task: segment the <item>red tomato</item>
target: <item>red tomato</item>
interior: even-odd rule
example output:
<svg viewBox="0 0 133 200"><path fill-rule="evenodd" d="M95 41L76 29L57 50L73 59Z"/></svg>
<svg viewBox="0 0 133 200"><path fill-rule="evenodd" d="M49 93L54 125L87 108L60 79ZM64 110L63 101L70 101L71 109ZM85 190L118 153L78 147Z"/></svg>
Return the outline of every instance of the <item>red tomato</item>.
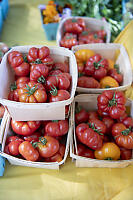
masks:
<svg viewBox="0 0 133 200"><path fill-rule="evenodd" d="M66 100L70 98L70 93L66 90L58 90L56 89L58 88L54 87L53 86L52 91L49 92L51 93L49 97L49 102L54 102Z"/></svg>
<svg viewBox="0 0 133 200"><path fill-rule="evenodd" d="M46 137L41 137L38 143L37 144L37 148L39 152L39 153L42 157L47 158L52 156L56 153L58 152L59 148L59 144L58 140L57 140L54 138L50 136L44 136Z"/></svg>
<svg viewBox="0 0 133 200"><path fill-rule="evenodd" d="M74 19L69 19L65 21L64 26L64 28L65 32L72 33L76 33L77 34L81 33L84 29L85 28L85 24L84 20L80 18L81 19L77 19L73 18Z"/></svg>
<svg viewBox="0 0 133 200"><path fill-rule="evenodd" d="M27 55L28 62L35 62L36 61L45 59L48 55L49 57L50 52L49 48L45 46L44 46L40 48L39 49L35 47L30 48L29 50L28 57Z"/></svg>
<svg viewBox="0 0 133 200"><path fill-rule="evenodd" d="M27 76L29 74L30 68L29 64L25 62L21 53L17 51L13 51L9 53L8 56L8 61L12 67L14 71L17 76Z"/></svg>
<svg viewBox="0 0 133 200"><path fill-rule="evenodd" d="M80 156L90 158L94 158L94 152L82 144L78 144L77 147L79 157Z"/></svg>
<svg viewBox="0 0 133 200"><path fill-rule="evenodd" d="M19 146L19 152L26 160L31 161L37 161L39 157L39 153L38 152L32 145L29 141L26 141L22 142Z"/></svg>
<svg viewBox="0 0 133 200"><path fill-rule="evenodd" d="M75 118L76 124L80 124L81 123L89 121L88 120L88 112L84 109L80 107L77 107L76 110Z"/></svg>
<svg viewBox="0 0 133 200"><path fill-rule="evenodd" d="M34 66L30 73L30 81L35 81L41 83L45 83L46 81L46 79L45 79L48 75L49 70L48 67L44 64L31 64Z"/></svg>
<svg viewBox="0 0 133 200"><path fill-rule="evenodd" d="M4 148L4 153L9 154L10 154L9 150L9 146L7 144Z"/></svg>
<svg viewBox="0 0 133 200"><path fill-rule="evenodd" d="M133 149L133 132L130 132L132 131L128 128L126 128L126 126L122 123L117 123L113 125L112 130L112 134L114 137L116 143L121 147L123 147L127 149Z"/></svg>
<svg viewBox="0 0 133 200"><path fill-rule="evenodd" d="M90 77L82 76L78 78L78 87L89 88L100 88L100 84L97 80L92 77Z"/></svg>
<svg viewBox="0 0 133 200"><path fill-rule="evenodd" d="M133 118L130 117L129 118L125 112L124 115L121 116L119 120L118 118L118 122L120 122L124 124L127 128L132 127L133 127Z"/></svg>
<svg viewBox="0 0 133 200"><path fill-rule="evenodd" d="M95 56L90 57L86 63L86 65L84 69L85 74L88 76L92 76L96 79L99 80L106 76L108 67L108 61L106 59L102 59L102 57L98 54L93 55Z"/></svg>
<svg viewBox="0 0 133 200"><path fill-rule="evenodd" d="M38 142L39 141L39 137L41 137L41 133L39 132L34 132L32 135L28 136L23 136L23 138L25 141L34 142Z"/></svg>
<svg viewBox="0 0 133 200"><path fill-rule="evenodd" d="M49 135L50 136L56 137L57 136L61 136L67 134L69 127L68 121L66 120L54 120L51 122L47 123L47 125L45 127L45 133Z"/></svg>
<svg viewBox="0 0 133 200"><path fill-rule="evenodd" d="M95 33L97 34L98 38L105 40L106 34L105 30L99 30Z"/></svg>
<svg viewBox="0 0 133 200"><path fill-rule="evenodd" d="M78 45L78 41L76 39L72 38L68 38L64 39L61 39L60 44L61 47L63 47L71 49L72 47L73 46Z"/></svg>
<svg viewBox="0 0 133 200"><path fill-rule="evenodd" d="M112 118L107 116L107 118L105 115L105 118L104 116L102 120L106 126L107 130L106 133L109 134L111 133L112 129L112 127L115 122Z"/></svg>
<svg viewBox="0 0 133 200"><path fill-rule="evenodd" d="M103 139L103 135L106 133L107 129L105 124L103 124L105 123L100 120L95 118L96 119L93 119L89 120L89 127L91 128L100 135L102 136Z"/></svg>
<svg viewBox="0 0 133 200"><path fill-rule="evenodd" d="M97 133L91 128L89 128L89 125L84 123L79 124L76 128L76 134L80 142L91 148L95 150L101 148L102 146L102 141L101 136Z"/></svg>
<svg viewBox="0 0 133 200"><path fill-rule="evenodd" d="M11 141L8 145L9 150L10 154L11 155L15 156L19 155L19 145L24 141L22 140L23 141L17 140L13 140L15 141Z"/></svg>
<svg viewBox="0 0 133 200"><path fill-rule="evenodd" d="M18 141L22 142L25 141L17 136L8 136L6 140L6 144L8 144L13 141Z"/></svg>
<svg viewBox="0 0 133 200"><path fill-rule="evenodd" d="M124 96L123 92L117 91L113 92L115 91L108 90L106 91L105 91L101 94L98 96L97 100L98 110L100 110L102 112L108 113L111 118L116 119L120 118L124 113L126 109L125 107L126 99Z"/></svg>
<svg viewBox="0 0 133 200"><path fill-rule="evenodd" d="M28 122L23 121L19 121L11 120L11 126L14 132L20 135L27 136L32 135L40 126L41 122L39 121L26 121Z"/></svg>
<svg viewBox="0 0 133 200"><path fill-rule="evenodd" d="M4 106L2 105L0 105L0 118L4 118L3 117L5 110Z"/></svg>
<svg viewBox="0 0 133 200"><path fill-rule="evenodd" d="M108 70L108 75L115 79L119 84L121 84L123 80L123 75L121 73L117 73L117 70L115 69L112 69Z"/></svg>
<svg viewBox="0 0 133 200"><path fill-rule="evenodd" d="M123 160L127 160L132 159L132 150L130 149L126 149L121 147L120 150L121 156L120 154L120 159Z"/></svg>

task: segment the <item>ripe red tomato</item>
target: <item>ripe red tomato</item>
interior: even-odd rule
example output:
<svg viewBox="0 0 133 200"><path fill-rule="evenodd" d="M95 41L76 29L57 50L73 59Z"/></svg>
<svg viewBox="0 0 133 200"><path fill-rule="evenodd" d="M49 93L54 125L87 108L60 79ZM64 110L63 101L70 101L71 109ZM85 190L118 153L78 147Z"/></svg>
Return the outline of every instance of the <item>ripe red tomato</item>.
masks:
<svg viewBox="0 0 133 200"><path fill-rule="evenodd" d="M126 126L122 123L117 123L113 125L112 130L112 134L114 137L116 143L121 147L123 147L127 149L133 149L133 132L129 129L131 128L126 128Z"/></svg>
<svg viewBox="0 0 133 200"><path fill-rule="evenodd" d="M94 156L94 152L82 144L79 144L77 145L78 155L83 157L92 158L93 160Z"/></svg>
<svg viewBox="0 0 133 200"><path fill-rule="evenodd" d="M61 136L67 134L69 127L68 120L53 120L53 121L46 124L45 129L45 133L49 135L50 136L56 137L57 136Z"/></svg>
<svg viewBox="0 0 133 200"><path fill-rule="evenodd" d="M37 148L39 152L39 153L42 157L47 158L53 156L54 154L58 152L59 148L59 144L58 139L57 141L54 137L48 136L44 136L46 137L41 137L38 143L37 144Z"/></svg>
<svg viewBox="0 0 133 200"><path fill-rule="evenodd" d="M54 62L53 69L56 70L61 70L59 71L63 72L69 73L69 64L66 62L62 63L60 62L56 62L55 64Z"/></svg>
<svg viewBox="0 0 133 200"><path fill-rule="evenodd" d="M125 107L126 99L124 96L123 92L117 91L113 92L115 91L108 90L106 91L105 91L101 94L98 96L97 100L98 110L100 110L102 112L108 113L111 118L116 119L120 118L124 113L126 109Z"/></svg>
<svg viewBox="0 0 133 200"><path fill-rule="evenodd" d="M32 135L28 136L22 136L22 137L25 141L34 142L38 142L39 141L39 137L41 137L41 133L39 132L34 132Z"/></svg>
<svg viewBox="0 0 133 200"><path fill-rule="evenodd" d="M106 126L103 121L100 120L95 118L96 119L93 119L89 120L89 127L91 127L89 128L94 127L94 130L100 134L102 137L106 132L107 130Z"/></svg>
<svg viewBox="0 0 133 200"><path fill-rule="evenodd" d="M127 128L132 127L133 127L133 118L132 117L128 117L127 113L125 113L116 121L123 123Z"/></svg>
<svg viewBox="0 0 133 200"><path fill-rule="evenodd" d="M109 70L108 71L108 75L115 79L119 84L121 84L123 80L123 76L120 72L119 74L116 69L111 69Z"/></svg>
<svg viewBox="0 0 133 200"><path fill-rule="evenodd" d="M32 145L29 141L26 141L22 142L19 146L19 152L26 160L31 161L37 161L39 157L39 153L38 152Z"/></svg>
<svg viewBox="0 0 133 200"><path fill-rule="evenodd" d="M106 34L105 30L101 29L102 30L98 30L96 33L98 37L99 38L103 40L105 40Z"/></svg>
<svg viewBox="0 0 133 200"><path fill-rule="evenodd" d="M6 144L8 144L13 141L18 141L23 142L24 140L17 136L8 136L6 140Z"/></svg>
<svg viewBox="0 0 133 200"><path fill-rule="evenodd" d="M80 107L77 107L76 110L75 118L76 124L80 124L81 123L89 121L88 120L88 112L84 109Z"/></svg>
<svg viewBox="0 0 133 200"><path fill-rule="evenodd" d="M26 121L28 122L23 121L19 121L11 120L11 126L14 132L20 135L27 136L32 135L40 126L41 122L39 121Z"/></svg>
<svg viewBox="0 0 133 200"><path fill-rule="evenodd" d="M74 38L63 38L65 39L61 39L60 44L61 47L63 47L71 49L72 47L73 46L78 45L78 41Z"/></svg>
<svg viewBox="0 0 133 200"><path fill-rule="evenodd" d="M49 92L51 93L49 97L49 102L54 102L66 100L70 98L70 93L66 90L57 90L57 88L55 87L53 87L52 91Z"/></svg>
<svg viewBox="0 0 133 200"><path fill-rule="evenodd" d="M120 149L121 156L120 154L120 159L123 160L128 160L132 158L132 150L130 149L126 149L122 147Z"/></svg>
<svg viewBox="0 0 133 200"><path fill-rule="evenodd" d="M100 119L98 117L98 113L95 111L89 111L88 114L88 118L89 120L94 119Z"/></svg>
<svg viewBox="0 0 133 200"><path fill-rule="evenodd" d="M22 140L23 141L17 140L13 140L15 141L11 141L8 145L9 150L10 154L11 155L15 156L19 155L19 145L24 141Z"/></svg>
<svg viewBox="0 0 133 200"><path fill-rule="evenodd" d="M89 88L100 88L100 83L95 79L92 77L82 76L78 78L78 86L77 84L78 87Z"/></svg>
<svg viewBox="0 0 133 200"><path fill-rule="evenodd" d="M92 149L96 150L97 149L101 148L103 143L102 140L101 136L91 128L89 128L89 125L84 123L79 124L76 128L76 134L78 138L79 141Z"/></svg>
<svg viewBox="0 0 133 200"><path fill-rule="evenodd" d="M81 33L84 29L85 28L85 24L84 20L80 18L78 19L72 18L74 19L69 19L65 21L64 26L64 28L65 32L72 33L76 33L77 34Z"/></svg>
<svg viewBox="0 0 133 200"><path fill-rule="evenodd" d="M30 72L30 81L35 81L43 84L44 83L46 82L46 78L48 75L49 70L47 66L44 64L32 64L33 66L33 68Z"/></svg>
<svg viewBox="0 0 133 200"><path fill-rule="evenodd" d="M8 144L7 146L6 144L4 148L4 153L9 154L10 156L9 148Z"/></svg>
<svg viewBox="0 0 133 200"><path fill-rule="evenodd" d="M84 69L85 74L88 76L92 76L96 79L99 80L106 76L108 67L108 61L106 59L102 59L102 57L98 54L93 55L95 56L90 57L86 63L86 65Z"/></svg>

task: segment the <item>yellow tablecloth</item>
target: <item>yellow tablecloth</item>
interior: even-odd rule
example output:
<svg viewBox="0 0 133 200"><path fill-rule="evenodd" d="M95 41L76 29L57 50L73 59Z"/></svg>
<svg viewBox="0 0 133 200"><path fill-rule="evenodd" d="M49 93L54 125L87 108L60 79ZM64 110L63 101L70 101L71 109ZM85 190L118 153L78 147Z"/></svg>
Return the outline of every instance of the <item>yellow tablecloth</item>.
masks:
<svg viewBox="0 0 133 200"><path fill-rule="evenodd" d="M65 165L61 166L60 171L52 170L40 169L24 167L10 165L7 161L6 164L4 176L0 178L0 200L68 200L133 200L133 166L130 166L123 169L93 168L76 168L74 163L72 162L71 158L68 158ZM47 45L56 45L55 41L51 42L46 41L45 36L43 30L41 26L40 15L37 5L40 3L44 3L44 1L28 0L11 0L10 3L11 3L8 17L5 23L3 28L1 40L9 45L9 46L16 45L42 44Z"/></svg>

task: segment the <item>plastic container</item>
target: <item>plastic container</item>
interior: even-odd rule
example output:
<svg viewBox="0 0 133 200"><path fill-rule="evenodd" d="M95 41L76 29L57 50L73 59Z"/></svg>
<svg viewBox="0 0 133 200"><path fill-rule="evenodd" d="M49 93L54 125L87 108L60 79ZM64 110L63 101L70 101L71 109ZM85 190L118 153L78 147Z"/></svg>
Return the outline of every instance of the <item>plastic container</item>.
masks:
<svg viewBox="0 0 133 200"><path fill-rule="evenodd" d="M72 126L73 130L71 135L70 146L70 157L72 157L73 161L75 161L76 168L77 167L99 167L116 168L123 168L131 164L133 164L133 152L132 155L132 159L128 160L124 160L112 161L102 160L87 158L80 156L77 155L77 143L75 131L75 103L80 106L86 109L87 110L96 110L97 108L97 96L99 95L93 94L82 94L76 96L72 107ZM131 111L131 115L133 118L133 101L132 101L128 99L126 103L126 106L129 106Z"/></svg>
<svg viewBox="0 0 133 200"><path fill-rule="evenodd" d="M48 120L65 119L65 107L66 105L70 105L74 98L75 92L76 91L77 79L78 74L77 73L77 66L75 57L73 53L69 50L65 48L49 46L50 52L51 57L53 58L55 62L62 62L66 61L69 63L69 67L70 73L72 77L71 89L70 98L67 100L57 102L49 103L26 103L11 101L7 99L10 87L10 84L14 82L14 75L12 70L8 63L7 58L9 52L14 51L19 51L24 54L28 53L29 49L34 46L17 46L19 47L14 47L4 55L1 65L0 70L0 86L1 84L0 91L0 103L5 106L8 110L12 118L18 121L24 121L33 120L31 121L38 120ZM39 48L42 46L38 46L34 45L35 47Z"/></svg>
<svg viewBox="0 0 133 200"><path fill-rule="evenodd" d="M3 25L3 20L2 7L0 5L0 33L1 33Z"/></svg>
<svg viewBox="0 0 133 200"><path fill-rule="evenodd" d="M0 176L3 176L5 168L5 159L4 158L0 156Z"/></svg>
<svg viewBox="0 0 133 200"><path fill-rule="evenodd" d="M127 89L132 83L132 70L130 61L127 53L123 45L121 44L109 43L111 44L106 44L100 43L102 44L91 44L79 45L72 47L72 51L75 53L77 50L82 49L90 49L94 51L95 53L99 53L102 57L107 59L111 59L115 61L115 63L119 65L119 69L120 71L123 75L123 82L121 86L113 88L99 89L91 88L87 88L77 87L76 91L80 93L100 93L104 91L105 90L119 90L123 91Z"/></svg>
<svg viewBox="0 0 133 200"><path fill-rule="evenodd" d="M4 21L5 20L7 16L9 5L8 0L2 0L0 3L0 7L2 8L2 13Z"/></svg>
<svg viewBox="0 0 133 200"><path fill-rule="evenodd" d="M78 19L76 18L80 18L84 19L86 26L90 28L92 31L96 31L101 29L102 28L106 31L107 35L106 39L106 43L109 43L110 42L111 34L110 29L110 25L105 21L93 18L87 17L82 17L76 16L78 17L68 17L60 21L59 26L57 31L56 40L57 45L60 46L60 41L62 38L64 34L64 30L63 27L66 20L75 18Z"/></svg>
<svg viewBox="0 0 133 200"><path fill-rule="evenodd" d="M3 138L0 143L2 145L2 149L0 151L0 155L5 158L7 158L9 162L13 165L17 165L30 167L41 168L51 169L55 169L59 170L59 167L65 163L68 154L69 148L70 139L71 131L71 120L69 120L69 130L67 134L66 148L65 151L64 157L62 161L60 162L36 162L28 161L23 159L17 158L13 156L9 155L5 153L4 152L5 142L8 135L13 135L13 133L10 129L10 123L11 117L8 113L6 116L6 123L1 124L2 128L2 130L1 132L3 136Z"/></svg>

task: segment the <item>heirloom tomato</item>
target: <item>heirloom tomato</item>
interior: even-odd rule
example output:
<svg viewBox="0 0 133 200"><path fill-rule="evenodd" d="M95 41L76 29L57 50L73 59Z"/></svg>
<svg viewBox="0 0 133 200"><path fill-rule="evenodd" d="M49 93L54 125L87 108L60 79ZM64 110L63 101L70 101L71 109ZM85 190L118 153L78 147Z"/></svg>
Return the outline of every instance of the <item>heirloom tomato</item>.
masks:
<svg viewBox="0 0 133 200"><path fill-rule="evenodd" d="M119 87L119 85L117 81L113 78L110 76L107 76L103 77L100 81L100 87L103 88L110 88Z"/></svg>
<svg viewBox="0 0 133 200"><path fill-rule="evenodd" d="M66 62L62 63L60 62L56 62L55 64L54 62L53 69L56 70L61 70L59 71L63 72L69 73L69 64Z"/></svg>
<svg viewBox="0 0 133 200"><path fill-rule="evenodd" d="M99 120L100 119L92 118L94 119L90 119L89 122L89 127L95 129L93 130L99 133L99 135L103 136L106 132L107 130L106 126L103 121Z"/></svg>
<svg viewBox="0 0 133 200"><path fill-rule="evenodd" d="M110 117L114 119L117 119L121 117L124 113L126 109L125 107L126 99L124 96L123 92L117 91L107 90L109 91L104 91L103 93L98 96L97 100L98 110L102 111L100 112L104 112L108 114L109 114Z"/></svg>
<svg viewBox="0 0 133 200"><path fill-rule="evenodd" d="M56 137L57 136L61 136L67 134L69 127L68 120L53 120L53 121L46 124L45 129L45 133L49 135L50 136Z"/></svg>
<svg viewBox="0 0 133 200"><path fill-rule="evenodd" d="M94 156L94 151L93 151L82 144L78 144L77 147L77 151L79 152L77 152L79 156L90 158L92 158L93 160Z"/></svg>
<svg viewBox="0 0 133 200"><path fill-rule="evenodd" d="M8 144L13 141L18 141L22 142L25 141L17 136L8 136L6 140L6 144Z"/></svg>
<svg viewBox="0 0 133 200"><path fill-rule="evenodd" d="M123 76L120 72L119 74L116 69L111 69L109 70L108 71L108 75L115 79L119 84L121 84L123 80Z"/></svg>
<svg viewBox="0 0 133 200"><path fill-rule="evenodd" d="M80 107L76 107L76 111L75 118L76 124L83 123L83 122L87 122L88 120L88 112L84 109Z"/></svg>
<svg viewBox="0 0 133 200"><path fill-rule="evenodd" d="M50 91L49 102L53 102L62 101L66 100L70 98L70 93L66 90L56 90L58 89L54 86L55 87L51 88L53 90Z"/></svg>
<svg viewBox="0 0 133 200"><path fill-rule="evenodd" d="M106 59L102 59L102 58L99 54L95 54L95 55L91 57L87 60L86 65L84 69L85 74L89 76L93 76L95 79L99 80L106 76L108 67L108 61Z"/></svg>
<svg viewBox="0 0 133 200"><path fill-rule="evenodd" d="M122 147L120 149L121 154L120 158L122 159L120 160L127 160L132 159L132 150L130 149L126 149Z"/></svg>
<svg viewBox="0 0 133 200"><path fill-rule="evenodd" d="M39 157L39 153L38 152L32 145L29 141L26 141L22 142L19 146L19 152L26 160L31 161L37 161Z"/></svg>
<svg viewBox="0 0 133 200"><path fill-rule="evenodd" d="M48 75L49 70L47 66L48 65L42 64L32 64L33 68L33 70L31 66L30 76L30 81L35 81L43 84L44 83L46 82L46 78Z"/></svg>
<svg viewBox="0 0 133 200"><path fill-rule="evenodd" d="M72 47L73 46L78 45L78 41L74 38L69 37L61 39L60 44L61 47L63 47L71 49Z"/></svg>
<svg viewBox="0 0 133 200"><path fill-rule="evenodd" d="M64 28L65 32L78 34L82 32L83 31L85 27L85 23L83 19L79 18L78 19L74 18L73 19L69 19L65 21L64 26Z"/></svg>
<svg viewBox="0 0 133 200"><path fill-rule="evenodd" d="M93 50L85 49L80 49L76 51L75 54L76 58L78 62L87 62L87 60L91 57L95 55L95 54Z"/></svg>
<svg viewBox="0 0 133 200"><path fill-rule="evenodd" d="M34 132L32 135L28 136L22 136L22 137L25 141L34 142L38 142L39 141L39 137L41 137L41 133L39 132Z"/></svg>
<svg viewBox="0 0 133 200"><path fill-rule="evenodd" d="M41 122L39 121L26 121L28 122L24 121L19 121L11 120L11 124L12 130L16 133L20 135L27 136L32 135L40 126Z"/></svg>
<svg viewBox="0 0 133 200"><path fill-rule="evenodd" d="M89 125L84 123L79 124L76 128L76 134L79 141L89 147L95 150L101 148L103 143L102 140L101 136L91 128L89 128Z"/></svg>
<svg viewBox="0 0 133 200"><path fill-rule="evenodd" d="M48 136L44 136L46 137L40 137L39 142L33 143L34 146L35 144L35 148L36 146L38 151L39 151L40 156L44 157L45 158L51 157L52 156L56 153L58 152L59 148L59 144L58 139L57 141L54 137Z"/></svg>
<svg viewBox="0 0 133 200"><path fill-rule="evenodd" d="M88 114L88 118L89 120L94 119L98 119L98 113L95 111L89 111Z"/></svg>
<svg viewBox="0 0 133 200"><path fill-rule="evenodd" d="M95 79L92 77L82 76L78 78L78 86L77 84L78 87L89 88L100 88L100 83Z"/></svg>
<svg viewBox="0 0 133 200"><path fill-rule="evenodd" d="M107 130L106 133L109 134L111 133L112 129L112 127L115 122L111 117L105 116L102 118L102 120L106 126Z"/></svg>
<svg viewBox="0 0 133 200"><path fill-rule="evenodd" d="M15 141L11 141L8 145L10 155L16 156L19 155L19 145L24 141L22 140L23 141L17 140L13 140Z"/></svg>
<svg viewBox="0 0 133 200"><path fill-rule="evenodd" d="M120 157L120 149L116 144L111 142L106 142L108 143L104 143L101 149L95 151L94 154L96 159L103 160L118 160Z"/></svg>

